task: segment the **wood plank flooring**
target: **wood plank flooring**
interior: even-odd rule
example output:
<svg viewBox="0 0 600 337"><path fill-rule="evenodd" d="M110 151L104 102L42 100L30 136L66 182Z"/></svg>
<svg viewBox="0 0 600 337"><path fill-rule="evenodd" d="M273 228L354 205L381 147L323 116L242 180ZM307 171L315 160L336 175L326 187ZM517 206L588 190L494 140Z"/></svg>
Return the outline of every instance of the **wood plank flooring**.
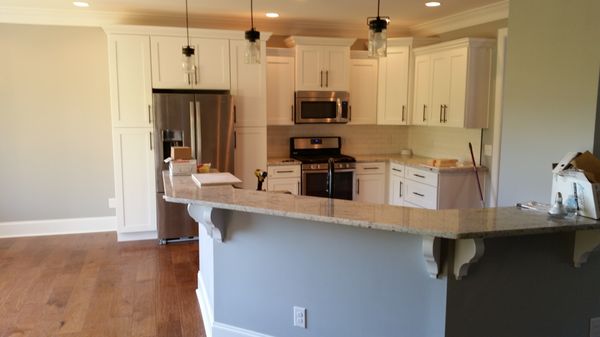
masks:
<svg viewBox="0 0 600 337"><path fill-rule="evenodd" d="M159 246L157 241L145 241L118 243L115 233L93 233L89 234L0 239L0 337L15 337L19 336L38 337L196 337L205 336L195 292L197 284L198 252L198 242Z"/></svg>

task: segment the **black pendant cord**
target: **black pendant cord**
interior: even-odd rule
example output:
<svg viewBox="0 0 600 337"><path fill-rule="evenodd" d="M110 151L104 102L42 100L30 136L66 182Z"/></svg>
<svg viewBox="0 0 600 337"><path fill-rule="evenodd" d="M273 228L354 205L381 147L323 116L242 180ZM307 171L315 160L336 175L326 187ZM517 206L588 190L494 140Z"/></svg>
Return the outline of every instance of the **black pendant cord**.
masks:
<svg viewBox="0 0 600 337"><path fill-rule="evenodd" d="M378 0L378 6L377 19L381 18L380 17L380 0Z"/></svg>
<svg viewBox="0 0 600 337"><path fill-rule="evenodd" d="M253 0L251 0L251 29L254 29L253 18Z"/></svg>
<svg viewBox="0 0 600 337"><path fill-rule="evenodd" d="M188 47L190 45L189 38L189 29L188 12L188 2L189 1L185 0L186 8L186 29L187 43Z"/></svg>

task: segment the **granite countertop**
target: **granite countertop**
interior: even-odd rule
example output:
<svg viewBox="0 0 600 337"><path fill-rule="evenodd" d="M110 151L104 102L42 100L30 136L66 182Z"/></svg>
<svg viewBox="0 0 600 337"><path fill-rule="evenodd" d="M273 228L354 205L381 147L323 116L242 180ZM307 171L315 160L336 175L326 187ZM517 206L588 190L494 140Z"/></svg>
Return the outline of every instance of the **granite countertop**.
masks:
<svg viewBox="0 0 600 337"><path fill-rule="evenodd" d="M550 218L547 214L515 207L476 209L433 210L358 202L352 201L239 189L230 186L198 187L189 176L169 176L168 172L163 172L165 191L165 199L170 202L189 204L199 204L211 207L255 213L339 224L351 226L439 237L451 239L511 236L592 229L600 229L600 221L582 217L563 219Z"/></svg>
<svg viewBox="0 0 600 337"><path fill-rule="evenodd" d="M277 157L273 158L268 158L267 163L268 166L273 166L292 165L299 165L302 163L299 161L288 157L284 158L280 158Z"/></svg>

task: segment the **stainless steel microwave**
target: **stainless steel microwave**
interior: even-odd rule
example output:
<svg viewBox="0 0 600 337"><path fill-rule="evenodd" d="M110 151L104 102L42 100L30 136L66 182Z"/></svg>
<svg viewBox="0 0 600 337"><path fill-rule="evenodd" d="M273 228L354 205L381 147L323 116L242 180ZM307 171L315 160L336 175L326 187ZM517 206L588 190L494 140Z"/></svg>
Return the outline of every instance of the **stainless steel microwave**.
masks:
<svg viewBox="0 0 600 337"><path fill-rule="evenodd" d="M295 91L295 124L321 123L347 123L349 118L349 93L344 91Z"/></svg>

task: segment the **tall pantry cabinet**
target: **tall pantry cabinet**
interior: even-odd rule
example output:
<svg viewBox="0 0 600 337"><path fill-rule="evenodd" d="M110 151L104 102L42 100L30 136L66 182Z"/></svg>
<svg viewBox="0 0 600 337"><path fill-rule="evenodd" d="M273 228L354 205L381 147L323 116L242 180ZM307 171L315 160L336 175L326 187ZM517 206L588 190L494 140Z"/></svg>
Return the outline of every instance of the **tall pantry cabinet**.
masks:
<svg viewBox="0 0 600 337"><path fill-rule="evenodd" d="M113 143L113 151L117 229L119 240L142 239L156 238L156 215L154 159L152 105L152 90L150 56L150 39L149 35L123 34L108 34L109 70Z"/></svg>

